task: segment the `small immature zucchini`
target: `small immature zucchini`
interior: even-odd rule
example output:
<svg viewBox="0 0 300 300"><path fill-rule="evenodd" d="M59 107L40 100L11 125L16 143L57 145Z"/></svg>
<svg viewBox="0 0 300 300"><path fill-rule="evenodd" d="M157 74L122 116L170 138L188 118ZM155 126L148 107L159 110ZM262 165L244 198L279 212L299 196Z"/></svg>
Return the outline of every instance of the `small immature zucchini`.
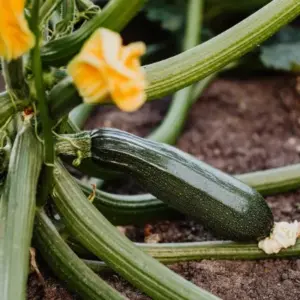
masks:
<svg viewBox="0 0 300 300"><path fill-rule="evenodd" d="M217 235L229 239L240 241L259 240L269 235L273 225L273 216L270 209L260 194L250 187L238 180L210 166L171 146L147 140L117 129L99 129L77 135L77 144L81 146L85 153L84 156L90 156L96 164L119 171L126 172L133 177L149 192L172 207L199 220ZM59 152L67 153L67 148L58 144ZM69 143L65 138L65 143Z"/></svg>

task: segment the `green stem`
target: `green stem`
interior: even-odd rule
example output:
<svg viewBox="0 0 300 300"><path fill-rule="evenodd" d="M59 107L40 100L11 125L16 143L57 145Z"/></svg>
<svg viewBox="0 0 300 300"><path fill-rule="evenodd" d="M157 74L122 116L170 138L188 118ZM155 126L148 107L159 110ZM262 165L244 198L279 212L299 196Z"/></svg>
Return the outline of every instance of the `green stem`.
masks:
<svg viewBox="0 0 300 300"><path fill-rule="evenodd" d="M36 214L36 220L34 236L34 241L43 257L50 267L58 277L66 283L68 287L75 291L84 299L93 299L97 300L101 299L106 300L113 300L126 299L124 297L111 287L103 280L96 275L91 269L84 264L65 242L59 234L54 226L43 210L39 210Z"/></svg>
<svg viewBox="0 0 300 300"><path fill-rule="evenodd" d="M259 192L264 195L270 195L289 191L294 190L300 187L300 164L295 164L282 167L267 170L259 171L237 175L236 174L236 178L255 188Z"/></svg>
<svg viewBox="0 0 300 300"><path fill-rule="evenodd" d="M296 245L290 248L282 250L277 254L273 254L271 255L267 254L258 248L257 244L237 243L229 241L217 241L215 242L185 243L175 244L158 244L154 245L148 244L139 244L138 246L142 248L145 252L161 261L165 263L173 263L179 261L183 261L205 259L254 259L277 258L298 257L300 253L300 242L298 241Z"/></svg>
<svg viewBox="0 0 300 300"><path fill-rule="evenodd" d="M199 82L198 89L198 93L196 94L193 93L195 86L190 86L183 89L179 91L175 94L170 107L164 119L157 129L152 132L147 138L151 140L168 144L175 144L179 135L182 131L188 114L191 108L191 107L207 87L215 78L217 74L214 74L204 79Z"/></svg>
<svg viewBox="0 0 300 300"><path fill-rule="evenodd" d="M192 93L194 86L188 86L175 94L170 107L165 118L158 128L147 137L152 140L169 144L174 144L182 130L189 111L195 100ZM195 46L199 43L201 33L201 29L203 9L203 0L189 0L187 7L187 14L186 18L187 22L184 42L183 43L183 51L187 50ZM203 86L206 86L210 80L207 80ZM209 79L213 79L210 76Z"/></svg>
<svg viewBox="0 0 300 300"><path fill-rule="evenodd" d="M123 276L131 283L145 292L154 299L218 299L218 298L187 281L171 271L146 254L139 250L111 224L107 221L104 217L84 196L74 180L62 166L61 164L56 164L55 179L54 201L67 227L74 236L88 249L97 256L102 258L110 267Z"/></svg>
<svg viewBox="0 0 300 300"><path fill-rule="evenodd" d="M21 56L21 58L8 62L5 60L2 61L4 80L5 78L6 88L7 90L13 98L14 100L19 99L23 100L24 101L28 101L28 99L29 91L28 86L25 80L23 64L23 59Z"/></svg>
<svg viewBox="0 0 300 300"><path fill-rule="evenodd" d="M181 215L168 207L162 202L150 194L134 195L122 195L107 193L97 189L96 196L93 203L112 223L116 225L139 224L143 224L150 221L173 218L177 218ZM293 165L267 170L248 173L234 176L238 179L251 186L264 195L269 195L293 190L300 187L300 164ZM90 187L82 183L79 183L82 190L87 196L91 194L92 190Z"/></svg>
<svg viewBox="0 0 300 300"><path fill-rule="evenodd" d="M49 116L48 108L45 91L43 77L42 66L40 54L40 43L39 43L41 35L38 21L39 19L39 14L40 0L36 0L34 4L34 8L32 10L32 29L35 35L36 39L36 43L34 48L32 52L32 69L34 77L35 86L37 99L38 99L38 107L40 115L40 119L42 126L44 142L44 164L42 180L42 186L41 193L39 199L39 205L46 203L49 191L52 185L52 178L54 158L54 142L52 132L52 121Z"/></svg>
<svg viewBox="0 0 300 300"><path fill-rule="evenodd" d="M87 120L95 107L94 105L82 103L77 107L72 110L69 115L70 120L79 128L82 129L84 126Z"/></svg>
<svg viewBox="0 0 300 300"><path fill-rule="evenodd" d="M29 123L28 122L18 134L13 146L4 193L2 201L6 201L7 209L3 239L4 255L4 263L0 267L0 299L12 299L17 300L25 299L25 291L28 273L29 249L32 235L38 178L39 178L42 161L41 157L42 151L40 143L37 140Z"/></svg>
<svg viewBox="0 0 300 300"><path fill-rule="evenodd" d="M277 254L268 255L257 247L257 244L241 244L228 241L211 241L209 242L177 243L163 244L136 244L140 249L165 264L169 264L188 261L194 261L206 259L213 260L247 260L288 258L295 257L299 257L300 253L300 241L297 241L296 245L290 248L282 250ZM95 260L83 260L91 269L98 273L108 270L109 268L104 262Z"/></svg>
<svg viewBox="0 0 300 300"><path fill-rule="evenodd" d="M53 13L56 9L62 2L64 0L45 0L39 11L39 24L41 25L46 23L50 18Z"/></svg>
<svg viewBox="0 0 300 300"><path fill-rule="evenodd" d="M82 100L72 83L72 79L70 77L66 77L60 81L57 85L55 85L48 95L48 104L52 118L58 121L62 117L66 115L74 108L78 105L82 104Z"/></svg>
<svg viewBox="0 0 300 300"><path fill-rule="evenodd" d="M88 175L92 177L99 178L107 180L112 179L117 177L115 176L120 176L122 173L117 172L102 168L97 165L98 164L93 163L92 159L87 158L80 165L76 167L79 170L83 173ZM76 133L80 132L79 128L69 119L68 119L62 123L58 131L62 134L72 133ZM68 157L64 157L64 161L69 164L72 165L73 159L68 159Z"/></svg>
<svg viewBox="0 0 300 300"><path fill-rule="evenodd" d="M187 13L186 20L187 24L186 25L185 38L183 42L183 51L187 50L199 44L202 28L203 6L203 0L189 0L187 6Z"/></svg>
<svg viewBox="0 0 300 300"><path fill-rule="evenodd" d="M158 98L171 93L202 79L226 66L226 65L240 57L259 45L286 24L299 15L300 11L300 1L296 0L273 0L272 2L261 9L238 24L214 38L192 49L170 58L144 67L146 68L148 84L147 94L149 100Z"/></svg>
<svg viewBox="0 0 300 300"><path fill-rule="evenodd" d="M94 105L86 104L81 104L70 112L69 117L71 122L80 129L82 129L93 110L95 106ZM104 183L103 180L96 178L92 177L89 181L89 184L93 184L96 185L97 188L100 188L103 184Z"/></svg>
<svg viewBox="0 0 300 300"><path fill-rule="evenodd" d="M115 31L120 31L140 9L143 5L145 0L131 0L129 3L128 0L111 0L105 7L104 9L97 14L83 26L80 29L68 36L57 39L46 44L41 50L41 56L44 65L58 66L57 67L65 65L78 53L83 44L95 30L101 27L105 27Z"/></svg>

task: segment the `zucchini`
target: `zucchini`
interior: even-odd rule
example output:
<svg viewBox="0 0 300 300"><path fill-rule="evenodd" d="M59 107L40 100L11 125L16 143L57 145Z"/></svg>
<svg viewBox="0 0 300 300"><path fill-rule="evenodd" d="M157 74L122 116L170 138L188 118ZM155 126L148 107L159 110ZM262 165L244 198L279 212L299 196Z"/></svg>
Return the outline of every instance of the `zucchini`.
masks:
<svg viewBox="0 0 300 300"><path fill-rule="evenodd" d="M43 140L44 164L42 173L41 178L41 186L44 187L40 190L38 200L37 206L43 206L47 201L48 193L52 186L53 169L54 155L54 141L52 132L52 128L54 124L49 115L49 109L47 103L47 98L44 81L42 69L42 64L40 54L40 43L36 42L34 47L31 53L31 64L34 82L35 91L36 95L39 113L40 118L39 118L43 135ZM38 22L39 16L40 1L34 1L31 11L31 29L35 36L36 41L39 41L41 38L41 34L40 27Z"/></svg>
<svg viewBox="0 0 300 300"><path fill-rule="evenodd" d="M127 173L132 176L152 194L170 206L186 214L199 220L216 234L221 237L238 241L259 240L269 235L273 225L273 216L269 207L260 194L250 187L238 180L210 166L171 146L147 140L117 129L98 129L100 130L87 131L73 136L72 145L70 141L71 135L63 137L58 142L57 147L58 153L62 153L76 156L75 144L81 149L84 157L91 157L94 163L104 167Z"/></svg>

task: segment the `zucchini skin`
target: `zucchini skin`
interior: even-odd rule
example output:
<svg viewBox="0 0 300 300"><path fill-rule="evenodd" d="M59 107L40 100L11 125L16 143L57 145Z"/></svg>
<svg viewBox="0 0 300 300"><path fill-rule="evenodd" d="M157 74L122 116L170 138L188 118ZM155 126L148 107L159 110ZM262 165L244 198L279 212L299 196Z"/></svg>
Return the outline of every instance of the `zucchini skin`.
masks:
<svg viewBox="0 0 300 300"><path fill-rule="evenodd" d="M110 167L118 171L126 172L133 177L152 194L172 207L199 220L216 234L221 237L237 241L259 240L269 235L274 223L272 212L260 194L250 187L238 180L208 165L173 147L144 139L117 129L98 129L90 132L92 160L101 166Z"/></svg>

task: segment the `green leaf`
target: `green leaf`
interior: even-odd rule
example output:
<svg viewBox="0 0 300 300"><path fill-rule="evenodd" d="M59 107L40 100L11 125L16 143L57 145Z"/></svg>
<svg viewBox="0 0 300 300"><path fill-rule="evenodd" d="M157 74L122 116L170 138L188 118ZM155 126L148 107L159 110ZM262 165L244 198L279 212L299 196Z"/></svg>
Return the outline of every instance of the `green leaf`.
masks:
<svg viewBox="0 0 300 300"><path fill-rule="evenodd" d="M262 62L267 68L271 68L279 70L296 72L300 70L300 30L292 27L288 26L283 29L269 41L266 45L261 48L261 53L260 58Z"/></svg>

